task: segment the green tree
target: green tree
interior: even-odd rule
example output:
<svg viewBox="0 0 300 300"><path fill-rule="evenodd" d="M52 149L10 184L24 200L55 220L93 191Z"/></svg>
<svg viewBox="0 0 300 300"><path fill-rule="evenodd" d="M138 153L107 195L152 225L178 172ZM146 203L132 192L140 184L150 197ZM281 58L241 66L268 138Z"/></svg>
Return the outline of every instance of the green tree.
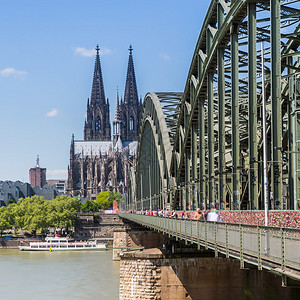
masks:
<svg viewBox="0 0 300 300"><path fill-rule="evenodd" d="M100 206L95 200L87 200L82 206L82 211L85 212L94 212L99 210Z"/></svg>
<svg viewBox="0 0 300 300"><path fill-rule="evenodd" d="M23 224L25 229L28 230L36 232L39 229L46 229L48 226L46 215L46 204L48 200L44 200L46 199L35 195L31 197L26 197L22 203L25 214L24 215Z"/></svg>
<svg viewBox="0 0 300 300"><path fill-rule="evenodd" d="M9 205L15 203L14 199L10 198L8 198L7 203Z"/></svg>
<svg viewBox="0 0 300 300"><path fill-rule="evenodd" d="M76 224L77 218L77 213L80 209L80 201L76 198L70 197L63 195L58 196L48 204L47 212L48 222L51 226L58 228L64 228L69 229L67 228L72 227Z"/></svg>
<svg viewBox="0 0 300 300"><path fill-rule="evenodd" d="M3 206L1 207L0 208L0 236L2 236L3 231L7 230L12 228L12 216L11 212L7 209L8 208Z"/></svg>
<svg viewBox="0 0 300 300"><path fill-rule="evenodd" d="M101 209L103 210L111 208L113 205L113 201L117 201L119 202L123 195L118 192L106 191L104 192L100 192L97 197L96 202L97 203L99 204L100 208Z"/></svg>
<svg viewBox="0 0 300 300"><path fill-rule="evenodd" d="M66 228L67 229L74 226L77 220L77 213L80 208L80 203L78 199L66 196L58 196L52 200L45 200L44 197L35 196L30 197L20 198L17 204L15 203L11 204L7 207L1 208L0 223L0 231L12 228L16 229L20 229L24 228L31 231L44 230L50 227Z"/></svg>

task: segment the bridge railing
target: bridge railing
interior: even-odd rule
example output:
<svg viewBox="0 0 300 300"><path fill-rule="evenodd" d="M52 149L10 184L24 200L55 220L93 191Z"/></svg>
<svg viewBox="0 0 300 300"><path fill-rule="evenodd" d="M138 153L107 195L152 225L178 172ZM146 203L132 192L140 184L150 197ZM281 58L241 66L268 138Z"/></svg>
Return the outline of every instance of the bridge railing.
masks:
<svg viewBox="0 0 300 300"><path fill-rule="evenodd" d="M241 266L246 262L257 265L259 269L265 268L274 270L276 268L277 273L283 274L289 270L300 271L300 230L296 229L282 228L225 223L200 221L188 219L176 219L152 216L123 213L119 215L127 219L177 238L185 240L188 242L195 243L208 249L214 250L217 256L218 252L226 255L226 257L233 257L241 260Z"/></svg>

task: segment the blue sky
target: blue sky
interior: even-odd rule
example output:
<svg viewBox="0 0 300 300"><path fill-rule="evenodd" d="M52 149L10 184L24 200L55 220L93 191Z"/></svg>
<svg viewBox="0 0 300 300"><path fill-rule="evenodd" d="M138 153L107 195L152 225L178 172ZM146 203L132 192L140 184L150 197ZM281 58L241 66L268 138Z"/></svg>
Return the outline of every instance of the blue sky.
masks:
<svg viewBox="0 0 300 300"><path fill-rule="evenodd" d="M183 91L194 50L210 1L144 0L111 1L93 0L12 0L8 1L0 0L0 26L1 30L0 55L0 99L1 103L0 134L1 141L0 170L0 180L14 180L29 181L29 168L35 166L36 158L39 153L41 167L47 167L47 178L66 178L69 159L69 150L71 135L75 133L75 139L83 139L83 130L87 98L90 98L95 55L93 50L98 43L101 50L101 61L105 92L111 106L111 122L114 115L117 85L120 95L124 95L125 79L129 54L128 47L132 43L134 61L139 95L143 98L147 92Z"/></svg>

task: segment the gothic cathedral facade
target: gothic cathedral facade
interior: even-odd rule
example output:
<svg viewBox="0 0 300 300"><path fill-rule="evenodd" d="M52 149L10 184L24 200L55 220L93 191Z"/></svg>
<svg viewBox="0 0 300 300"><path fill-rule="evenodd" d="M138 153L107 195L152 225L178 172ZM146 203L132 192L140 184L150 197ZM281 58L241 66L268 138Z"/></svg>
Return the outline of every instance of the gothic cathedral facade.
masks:
<svg viewBox="0 0 300 300"><path fill-rule="evenodd" d="M70 149L70 162L68 168L68 184L67 193L71 195L89 199L96 199L98 192L109 190L124 193L127 186L127 177L129 173L129 168L135 165L137 146L139 122L142 105L142 101L138 97L132 52L133 50L131 46L129 48L129 55L124 97L119 100L119 94L117 90L115 117L113 123L113 138L111 138L110 107L109 100L105 98L103 79L100 60L100 50L97 44L91 96L87 101L87 107L86 118L84 126L84 140L75 140L73 134Z"/></svg>

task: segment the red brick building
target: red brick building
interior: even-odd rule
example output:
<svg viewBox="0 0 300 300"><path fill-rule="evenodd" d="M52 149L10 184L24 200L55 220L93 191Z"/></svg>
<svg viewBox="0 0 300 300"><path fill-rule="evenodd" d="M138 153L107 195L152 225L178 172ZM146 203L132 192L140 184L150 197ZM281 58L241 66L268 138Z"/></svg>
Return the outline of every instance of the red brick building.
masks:
<svg viewBox="0 0 300 300"><path fill-rule="evenodd" d="M38 187L43 187L46 183L46 168L40 168L39 161L39 156L37 156L37 160L36 167L34 168L30 168L29 172L30 182L31 186L33 187L40 186Z"/></svg>

